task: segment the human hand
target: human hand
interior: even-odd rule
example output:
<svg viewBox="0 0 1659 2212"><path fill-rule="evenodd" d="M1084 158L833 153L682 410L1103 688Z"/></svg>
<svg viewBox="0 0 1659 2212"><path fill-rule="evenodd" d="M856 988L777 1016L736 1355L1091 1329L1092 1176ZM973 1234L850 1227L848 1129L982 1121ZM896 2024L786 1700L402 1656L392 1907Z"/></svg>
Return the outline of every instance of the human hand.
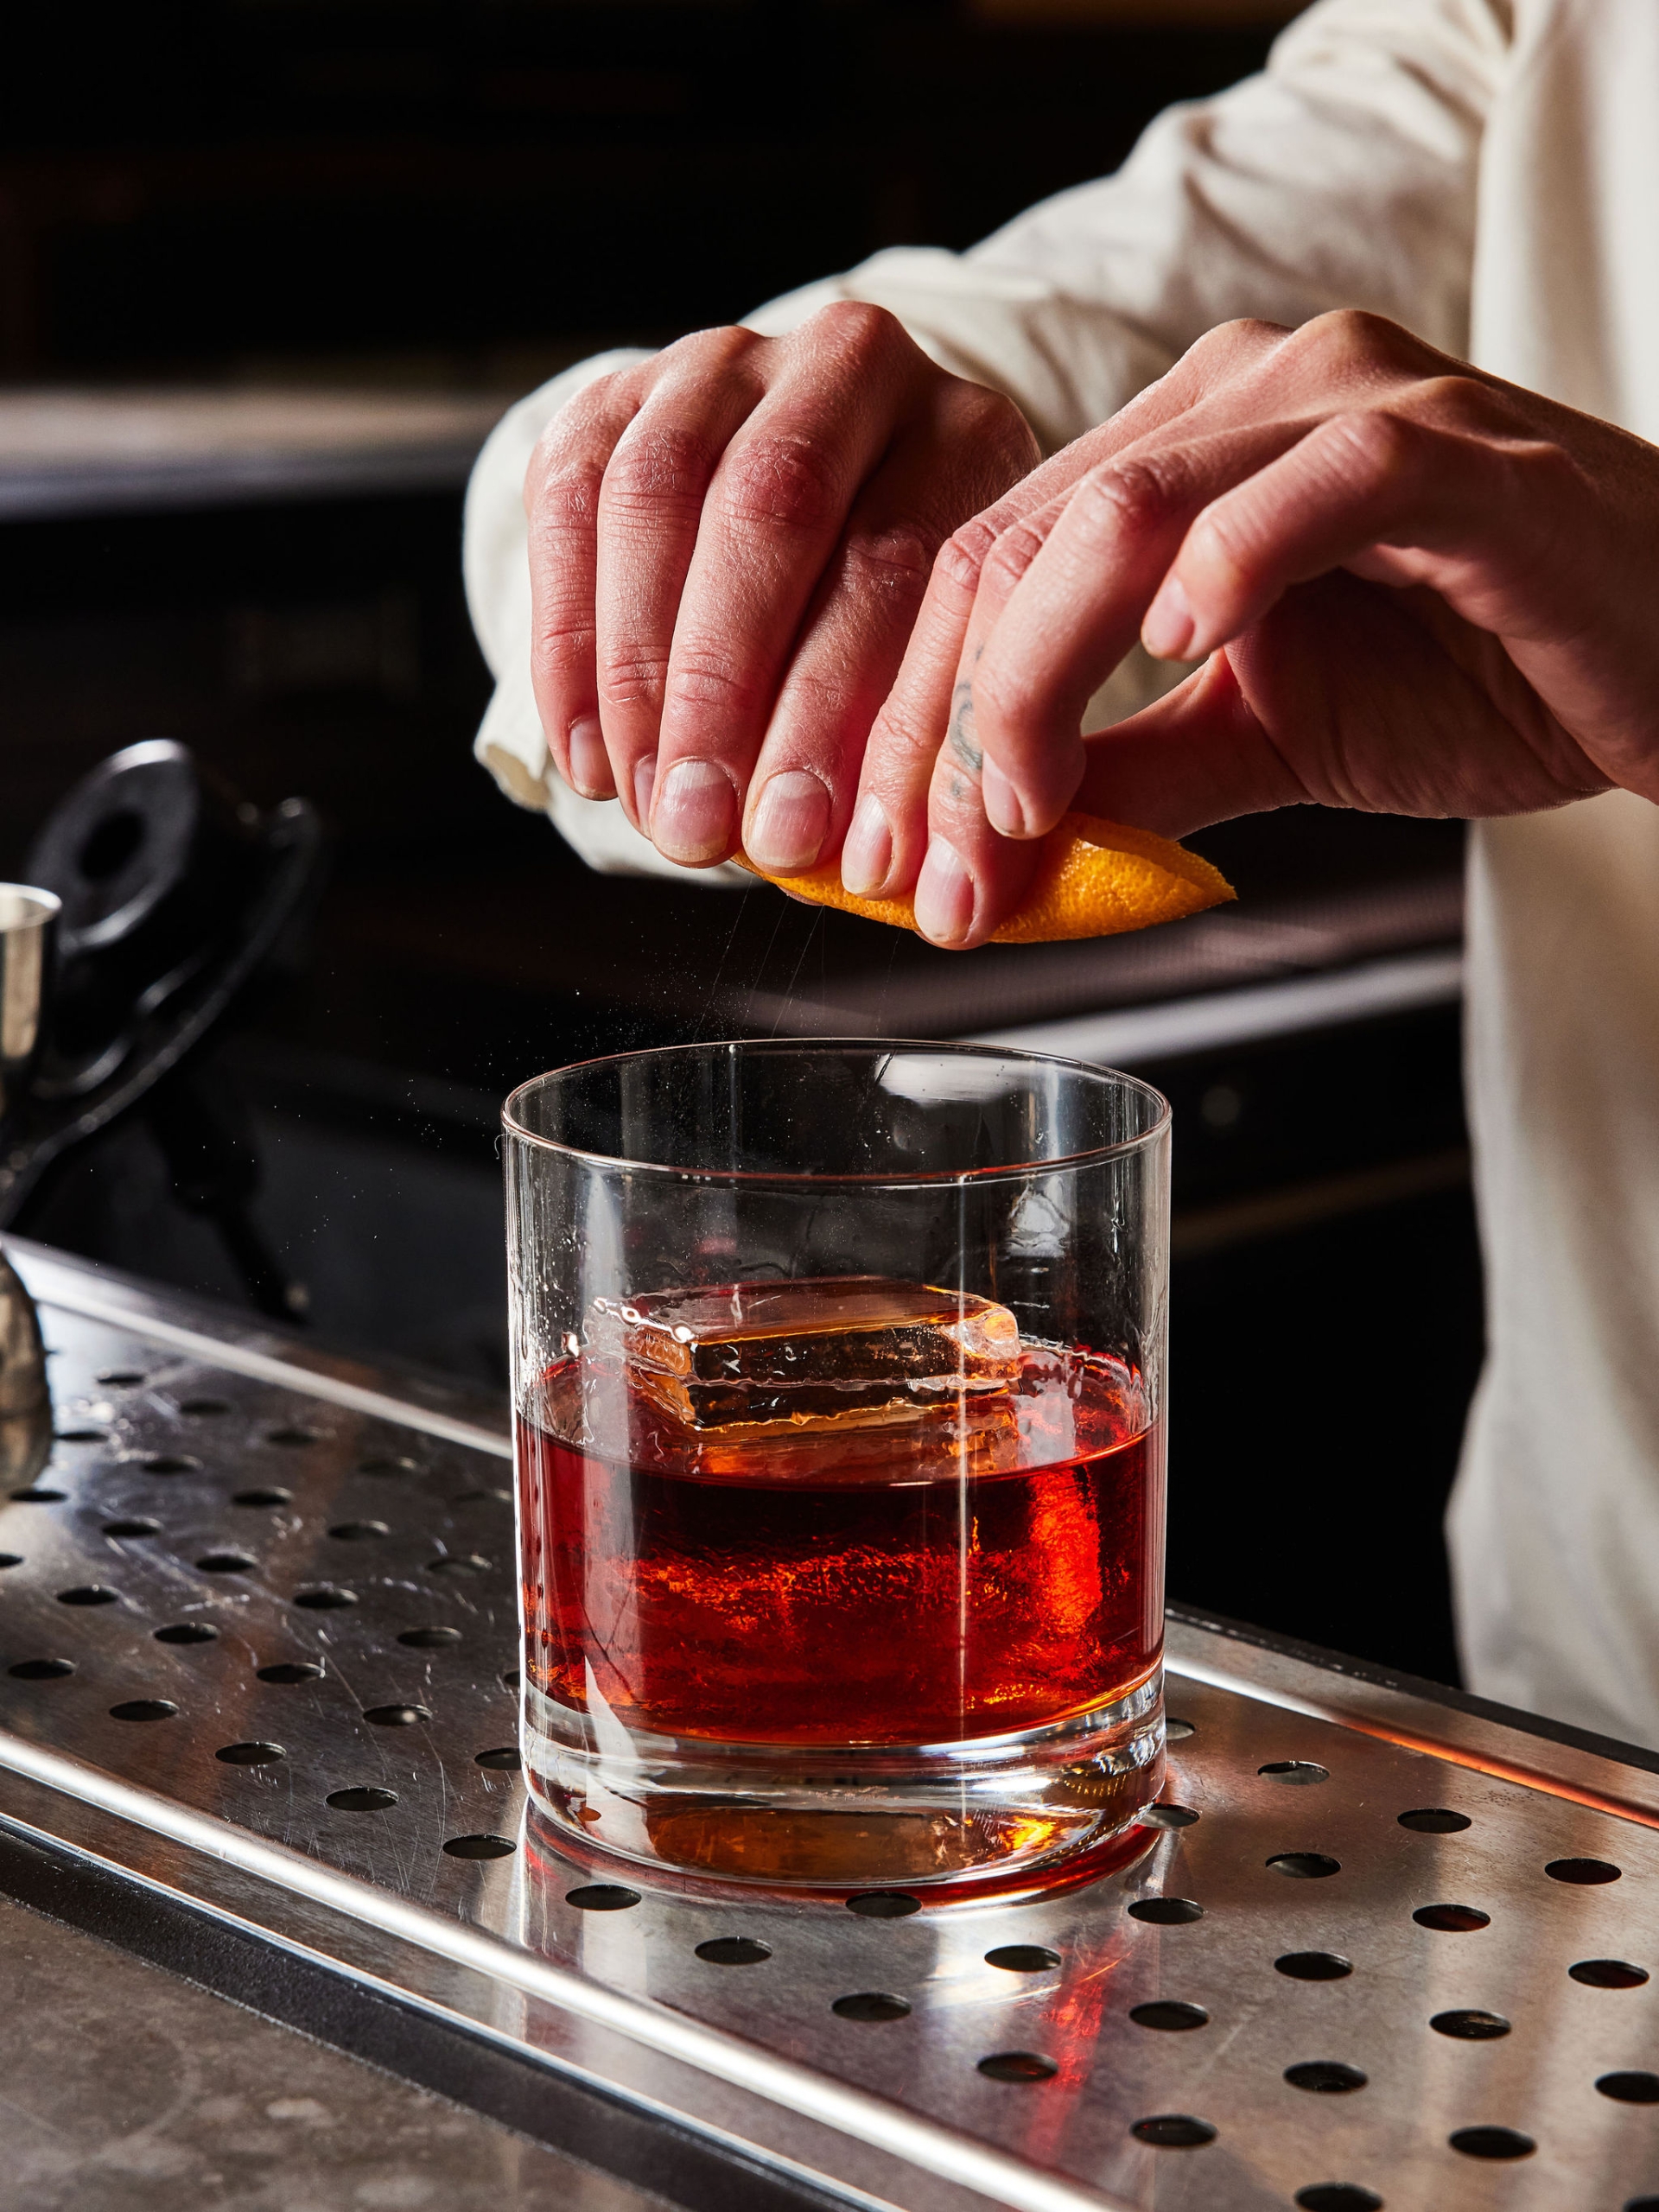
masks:
<svg viewBox="0 0 1659 2212"><path fill-rule="evenodd" d="M739 843L775 873L804 870L842 842L869 724L895 677L937 550L953 530L1024 475L1038 458L1034 438L1010 401L936 367L885 310L851 302L828 307L786 337L768 340L739 327L694 334L637 366L597 379L562 409L541 440L525 476L532 599L532 678L540 715L559 774L585 797L614 797L670 858L694 866L720 861Z"/></svg>
<svg viewBox="0 0 1659 2212"><path fill-rule="evenodd" d="M1111 422L1058 455L942 549L899 679L872 732L842 874L850 891L892 897L914 885L919 925L939 944L977 944L1018 905L1037 863L1036 842L1070 806L1174 836L1241 813L1304 802L1419 815L1482 816L1542 810L1619 785L1659 799L1659 451L1631 435L1454 361L1378 317L1343 312L1289 331L1255 322L1221 327ZM1162 701L1092 739L1080 734L1085 703L1139 634L1154 655L1206 663Z"/></svg>

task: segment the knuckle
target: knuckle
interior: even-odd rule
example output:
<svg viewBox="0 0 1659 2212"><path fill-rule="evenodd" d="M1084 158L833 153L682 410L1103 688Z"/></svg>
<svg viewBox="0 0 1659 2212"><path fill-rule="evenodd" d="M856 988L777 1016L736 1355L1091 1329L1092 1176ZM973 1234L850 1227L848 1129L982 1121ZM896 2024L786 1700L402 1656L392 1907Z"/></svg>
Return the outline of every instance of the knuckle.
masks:
<svg viewBox="0 0 1659 2212"><path fill-rule="evenodd" d="M590 663L594 640L594 625L590 621L565 623L550 622L538 626L533 636L531 653L532 675L535 679L555 682L568 675L578 674Z"/></svg>
<svg viewBox="0 0 1659 2212"><path fill-rule="evenodd" d="M747 681L729 656L709 646L678 651L667 668L662 694L664 700L693 706L709 706L739 713L754 703L758 688L753 681Z"/></svg>
<svg viewBox="0 0 1659 2212"><path fill-rule="evenodd" d="M721 504L728 520L738 525L767 525L799 533L819 528L835 509L839 472L826 449L806 435L798 433L760 435L728 451L720 487Z"/></svg>
<svg viewBox="0 0 1659 2212"><path fill-rule="evenodd" d="M844 563L851 579L867 583L883 594L918 596L926 582L931 562L930 540L918 527L899 524L879 530L860 530L849 532L844 550Z"/></svg>
<svg viewBox="0 0 1659 2212"><path fill-rule="evenodd" d="M1295 334L1300 346L1313 353L1322 365L1337 372L1395 367L1416 350L1417 343L1397 324L1368 309L1342 308L1326 312L1301 325Z"/></svg>
<svg viewBox="0 0 1659 2212"><path fill-rule="evenodd" d="M1112 461L1088 472L1079 481L1074 498L1082 497L1080 518L1097 531L1116 536L1139 536L1162 521L1171 511L1175 489L1170 480L1170 468L1148 456Z"/></svg>
<svg viewBox="0 0 1659 2212"><path fill-rule="evenodd" d="M664 696L667 666L666 656L643 649L620 647L608 652L596 671L597 687L601 704L618 708L658 705Z"/></svg>
<svg viewBox="0 0 1659 2212"><path fill-rule="evenodd" d="M944 542L934 559L932 571L934 580L956 593L970 597L976 589L987 559L997 543L998 532L982 518L976 517L959 527Z"/></svg>
<svg viewBox="0 0 1659 2212"><path fill-rule="evenodd" d="M659 374L664 368L681 369L690 364L701 368L720 369L740 359L757 346L766 343L753 332L740 325L716 326L687 334L666 346L652 362L643 365Z"/></svg>
<svg viewBox="0 0 1659 2212"><path fill-rule="evenodd" d="M556 541L585 531L591 531L596 523L602 474L597 464L584 461L550 467L533 485L526 479L526 506L531 527L532 544L537 538Z"/></svg>
<svg viewBox="0 0 1659 2212"><path fill-rule="evenodd" d="M1359 492L1382 486L1414 468L1421 457L1424 440L1420 426L1388 408L1351 409L1332 416L1323 427L1320 443L1331 454L1338 471L1346 485Z"/></svg>
<svg viewBox="0 0 1659 2212"><path fill-rule="evenodd" d="M900 321L889 310L872 302L851 299L830 302L816 313L802 328L812 331L816 338L829 338L838 347L862 356L912 344Z"/></svg>
<svg viewBox="0 0 1659 2212"><path fill-rule="evenodd" d="M646 427L638 424L619 442L603 480L602 497L606 507L645 508L701 502L717 459L708 441L691 430L667 424Z"/></svg>
<svg viewBox="0 0 1659 2212"><path fill-rule="evenodd" d="M1008 589L1012 589L1027 572L1045 543L1045 535L1023 519L1008 525L999 535L982 567L983 582Z"/></svg>
<svg viewBox="0 0 1659 2212"><path fill-rule="evenodd" d="M1288 335L1286 327L1260 318L1237 317L1214 326L1198 340L1190 351L1193 359L1211 366L1218 360L1231 365L1243 355L1254 355L1279 345Z"/></svg>
<svg viewBox="0 0 1659 2212"><path fill-rule="evenodd" d="M1480 431L1507 431L1511 426L1513 415L1499 393L1477 376L1452 372L1426 378L1414 388L1413 404L1432 420L1458 429Z"/></svg>
<svg viewBox="0 0 1659 2212"><path fill-rule="evenodd" d="M939 749L940 733L906 701L894 695L883 705L874 724L867 753L868 785L884 798L895 799L899 809L908 803L919 769L930 767Z"/></svg>

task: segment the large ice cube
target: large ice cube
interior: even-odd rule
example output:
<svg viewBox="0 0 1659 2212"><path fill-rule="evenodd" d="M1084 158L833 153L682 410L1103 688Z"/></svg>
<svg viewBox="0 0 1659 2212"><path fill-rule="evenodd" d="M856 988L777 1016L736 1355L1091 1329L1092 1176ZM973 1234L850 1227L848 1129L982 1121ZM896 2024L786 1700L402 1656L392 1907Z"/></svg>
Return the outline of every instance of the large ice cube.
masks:
<svg viewBox="0 0 1659 2212"><path fill-rule="evenodd" d="M588 1333L592 1351L622 1360L636 1388L677 1421L695 1430L903 1425L1009 1389L1020 1376L1018 1325L1008 1309L980 1297L871 1274L673 1289L594 1303Z"/></svg>

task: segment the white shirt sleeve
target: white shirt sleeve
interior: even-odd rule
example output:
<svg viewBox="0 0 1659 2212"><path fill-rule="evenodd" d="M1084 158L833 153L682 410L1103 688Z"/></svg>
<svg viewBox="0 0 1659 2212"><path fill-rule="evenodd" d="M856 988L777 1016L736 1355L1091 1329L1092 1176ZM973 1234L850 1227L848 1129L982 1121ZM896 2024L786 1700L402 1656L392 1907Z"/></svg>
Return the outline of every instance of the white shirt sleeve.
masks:
<svg viewBox="0 0 1659 2212"><path fill-rule="evenodd" d="M832 301L857 298L888 308L940 365L1011 396L1051 452L1106 419L1217 322L1248 315L1292 325L1338 306L1370 308L1453 353L1466 353L1483 128L1510 58L1511 0L1319 0L1276 41L1265 71L1214 99L1174 106L1154 122L1116 175L1058 194L963 255L931 248L891 248L848 273L790 293L746 319L764 335L782 334ZM531 449L556 410L590 378L645 356L623 352L599 356L557 376L510 411L483 448L467 493L464 566L473 620L499 685L476 741L477 755L518 803L543 809L592 867L715 881L747 880L731 867L691 872L663 860L612 803L586 802L567 790L550 766L529 683L529 590L522 483ZM1126 669L1116 711L1138 704L1145 678Z"/></svg>

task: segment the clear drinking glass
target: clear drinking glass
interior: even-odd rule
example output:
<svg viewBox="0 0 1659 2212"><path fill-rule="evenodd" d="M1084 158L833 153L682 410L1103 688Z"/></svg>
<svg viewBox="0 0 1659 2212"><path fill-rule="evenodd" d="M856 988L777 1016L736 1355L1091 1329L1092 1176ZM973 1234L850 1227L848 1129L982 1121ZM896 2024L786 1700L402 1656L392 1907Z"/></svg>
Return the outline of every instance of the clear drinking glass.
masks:
<svg viewBox="0 0 1659 2212"><path fill-rule="evenodd" d="M557 1827L604 1853L734 1880L825 1887L975 1883L1059 1863L1123 1830L1157 1793L1162 1773L1161 1647L1169 1109L1157 1092L1122 1074L1029 1053L931 1043L757 1041L622 1054L545 1074L512 1093L505 1116L524 1665L523 1746L533 1801Z"/></svg>

